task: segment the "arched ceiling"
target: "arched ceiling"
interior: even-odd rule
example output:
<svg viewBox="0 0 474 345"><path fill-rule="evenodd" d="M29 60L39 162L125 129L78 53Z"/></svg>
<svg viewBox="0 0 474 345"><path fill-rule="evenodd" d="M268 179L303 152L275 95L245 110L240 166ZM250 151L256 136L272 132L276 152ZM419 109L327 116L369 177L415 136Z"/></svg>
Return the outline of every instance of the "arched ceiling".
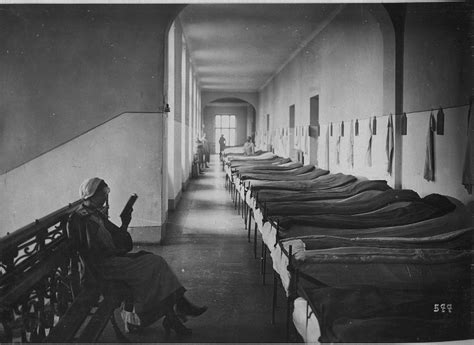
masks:
<svg viewBox="0 0 474 345"><path fill-rule="evenodd" d="M303 46L320 30L329 22L332 17L340 8L340 4L196 4L186 6L179 16L194 68L202 90L207 91L256 91L260 88Z"/></svg>

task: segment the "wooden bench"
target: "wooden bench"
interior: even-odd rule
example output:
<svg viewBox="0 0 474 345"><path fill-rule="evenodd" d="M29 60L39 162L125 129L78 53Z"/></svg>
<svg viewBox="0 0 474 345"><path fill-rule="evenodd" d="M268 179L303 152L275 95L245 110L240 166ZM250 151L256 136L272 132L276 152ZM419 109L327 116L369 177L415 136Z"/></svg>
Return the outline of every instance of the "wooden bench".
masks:
<svg viewBox="0 0 474 345"><path fill-rule="evenodd" d="M112 286L100 281L84 261L79 250L82 243L75 237L68 233L68 223L71 215L80 203L79 200L28 225L0 239L0 322L3 328L0 332L0 342L62 342L96 342L110 320L120 343L129 341L120 330L115 319L115 310L120 304L125 293L123 287Z"/></svg>

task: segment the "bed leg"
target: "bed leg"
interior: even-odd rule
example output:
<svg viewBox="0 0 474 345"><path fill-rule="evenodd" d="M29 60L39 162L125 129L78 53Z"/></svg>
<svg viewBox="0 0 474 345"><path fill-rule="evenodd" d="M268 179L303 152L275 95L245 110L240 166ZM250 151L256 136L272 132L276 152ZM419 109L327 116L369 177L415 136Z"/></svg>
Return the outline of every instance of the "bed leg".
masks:
<svg viewBox="0 0 474 345"><path fill-rule="evenodd" d="M241 213L240 211L241 209L241 196L239 191L238 190L236 194L237 196L237 207L238 215L242 214Z"/></svg>
<svg viewBox="0 0 474 345"><path fill-rule="evenodd" d="M237 209L237 188L235 184L234 185L234 210Z"/></svg>
<svg viewBox="0 0 474 345"><path fill-rule="evenodd" d="M262 255L261 259L262 265L262 284L264 285L266 284L265 280L266 272L266 246L263 240L262 241Z"/></svg>
<svg viewBox="0 0 474 345"><path fill-rule="evenodd" d="M246 210L246 204L245 191L244 194L244 198L242 200L242 217L244 220L245 228L246 226L247 213Z"/></svg>
<svg viewBox="0 0 474 345"><path fill-rule="evenodd" d="M251 225L252 213L252 209L249 205L248 207L248 216L247 218L248 222L249 238L249 242L250 240L250 233Z"/></svg>
<svg viewBox="0 0 474 345"><path fill-rule="evenodd" d="M246 223L247 235L248 239L248 243L252 242L251 241L251 210L249 207L248 211L249 210L247 218L248 222L248 226L247 224L247 220Z"/></svg>
<svg viewBox="0 0 474 345"><path fill-rule="evenodd" d="M277 305L277 289L278 279L277 274L273 269L273 290L272 309L272 325L275 325L275 316Z"/></svg>
<svg viewBox="0 0 474 345"><path fill-rule="evenodd" d="M291 300L292 300L291 296L288 296L287 299L287 306L286 325L286 337L287 337L286 341L289 342L290 338L290 329L291 311Z"/></svg>
<svg viewBox="0 0 474 345"><path fill-rule="evenodd" d="M257 259L257 224L255 221L254 226L254 258Z"/></svg>

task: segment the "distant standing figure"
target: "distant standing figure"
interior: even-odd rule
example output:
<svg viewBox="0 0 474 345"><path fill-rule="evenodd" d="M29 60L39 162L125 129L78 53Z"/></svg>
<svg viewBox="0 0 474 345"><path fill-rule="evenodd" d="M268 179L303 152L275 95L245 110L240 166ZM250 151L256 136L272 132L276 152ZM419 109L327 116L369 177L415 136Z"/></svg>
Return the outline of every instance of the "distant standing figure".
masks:
<svg viewBox="0 0 474 345"><path fill-rule="evenodd" d="M252 143L252 138L249 136L247 140L244 145L244 154L247 155L254 155L255 147L253 141Z"/></svg>
<svg viewBox="0 0 474 345"><path fill-rule="evenodd" d="M204 163L206 168L209 168L208 164L210 161L210 149L208 140L206 138L206 134L204 134L202 139L203 149L204 159Z"/></svg>
<svg viewBox="0 0 474 345"><path fill-rule="evenodd" d="M225 150L226 144L226 140L223 134L221 134L221 136L219 140L220 150L220 154L221 156L224 150Z"/></svg>
<svg viewBox="0 0 474 345"><path fill-rule="evenodd" d="M204 151L203 142L197 138L196 141L196 151L198 159L198 165L199 169L197 170L200 170L204 168L204 161L203 159L204 155Z"/></svg>

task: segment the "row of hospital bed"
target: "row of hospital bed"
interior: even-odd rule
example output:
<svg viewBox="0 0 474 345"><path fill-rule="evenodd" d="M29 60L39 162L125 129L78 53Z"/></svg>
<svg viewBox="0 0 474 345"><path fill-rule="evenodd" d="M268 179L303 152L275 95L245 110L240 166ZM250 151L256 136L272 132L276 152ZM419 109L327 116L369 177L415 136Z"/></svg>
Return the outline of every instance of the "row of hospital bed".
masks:
<svg viewBox="0 0 474 345"><path fill-rule="evenodd" d="M238 210L243 216L250 241L252 224L254 227L254 253L257 257L257 231L262 237L262 272L265 280L265 264L267 256L271 257L274 272L286 292L288 304L288 325L292 322L298 333L306 343L330 342L406 342L462 340L470 338L471 310L471 256L473 228L471 213L459 200L444 195L432 194L422 197L416 191L404 189L393 189L383 180L371 180L346 174L330 172L312 165L307 165L267 152L258 152L253 156L246 156L235 150L223 154L223 166L226 172L226 184Z"/></svg>

